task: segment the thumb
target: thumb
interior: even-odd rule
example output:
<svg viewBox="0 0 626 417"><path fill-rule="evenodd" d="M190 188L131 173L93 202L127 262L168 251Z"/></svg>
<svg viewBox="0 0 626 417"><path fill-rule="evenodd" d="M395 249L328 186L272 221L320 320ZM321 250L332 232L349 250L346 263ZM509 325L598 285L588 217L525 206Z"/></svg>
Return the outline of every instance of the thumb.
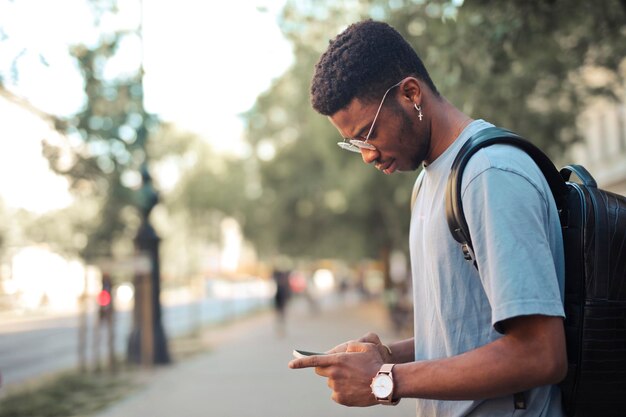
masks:
<svg viewBox="0 0 626 417"><path fill-rule="evenodd" d="M357 340L360 342L378 344L382 344L382 343L378 335L372 332L369 332L363 336L359 339Z"/></svg>

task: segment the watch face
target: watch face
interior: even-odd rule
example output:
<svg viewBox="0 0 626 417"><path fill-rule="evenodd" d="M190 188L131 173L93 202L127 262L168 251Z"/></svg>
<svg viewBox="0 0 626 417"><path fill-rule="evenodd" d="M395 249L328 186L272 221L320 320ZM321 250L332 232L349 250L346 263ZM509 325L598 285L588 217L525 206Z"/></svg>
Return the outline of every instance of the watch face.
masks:
<svg viewBox="0 0 626 417"><path fill-rule="evenodd" d="M393 390L393 382L391 378L388 374L380 374L374 378L372 385L372 391L377 398L387 398L392 394Z"/></svg>

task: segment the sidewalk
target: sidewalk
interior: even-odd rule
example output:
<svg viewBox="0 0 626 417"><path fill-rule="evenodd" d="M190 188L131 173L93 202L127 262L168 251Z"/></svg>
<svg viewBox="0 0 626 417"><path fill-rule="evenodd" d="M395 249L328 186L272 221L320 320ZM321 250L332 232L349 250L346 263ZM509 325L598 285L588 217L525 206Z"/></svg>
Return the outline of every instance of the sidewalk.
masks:
<svg viewBox="0 0 626 417"><path fill-rule="evenodd" d="M325 350L341 342L359 337L369 331L376 331L385 342L393 340L386 312L378 302L358 303L353 302L324 308L316 315L312 315L302 303L295 303L289 311L286 334L278 337L274 324L274 317L270 311L221 329L209 329L204 336L212 347L211 351L167 368L161 368L151 373L149 384L121 402L100 413L96 417L204 417L208 416L223 417L267 417L314 417L324 416L341 417L345 416L376 417L390 416L409 417L415 415L414 402L406 398L397 407L378 406L366 408L350 408L338 405L330 399L331 392L326 385L326 380L316 375L312 369L291 370L287 367L293 348L313 350Z"/></svg>

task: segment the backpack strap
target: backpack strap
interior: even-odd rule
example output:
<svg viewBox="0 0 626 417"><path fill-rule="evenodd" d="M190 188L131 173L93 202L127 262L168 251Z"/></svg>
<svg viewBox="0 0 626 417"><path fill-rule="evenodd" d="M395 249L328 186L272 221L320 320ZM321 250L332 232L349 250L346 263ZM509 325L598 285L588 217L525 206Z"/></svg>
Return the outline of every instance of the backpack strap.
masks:
<svg viewBox="0 0 626 417"><path fill-rule="evenodd" d="M520 148L530 156L538 166L546 179L558 206L561 207L567 192L567 188L564 180L550 159L538 148L530 142L510 131L496 127L491 127L480 131L474 135L464 144L453 162L446 189L446 216L448 225L454 239L461 244L466 260L472 261L477 267L468 226L463 212L462 195L462 172L472 156L482 148L495 144L508 144Z"/></svg>
<svg viewBox="0 0 626 417"><path fill-rule="evenodd" d="M581 181L583 185L587 187L594 188L598 187L596 182L592 175L586 170L583 166L575 164L571 164L566 166L559 171L561 175L565 181L569 181L572 173L576 174Z"/></svg>
<svg viewBox="0 0 626 417"><path fill-rule="evenodd" d="M547 181L558 207L562 207L567 191L565 181L550 159L534 145L511 131L496 127L490 127L479 132L471 137L461 148L452 165L446 188L446 216L448 225L454 239L461 244L465 259L471 262L477 270L478 268L468 227L463 211L462 196L462 179L463 171L472 156L480 149L495 144L507 144L518 147L527 153L539 167ZM514 409L526 409L526 402L524 392L514 393ZM580 171L571 169L578 175L585 175Z"/></svg>

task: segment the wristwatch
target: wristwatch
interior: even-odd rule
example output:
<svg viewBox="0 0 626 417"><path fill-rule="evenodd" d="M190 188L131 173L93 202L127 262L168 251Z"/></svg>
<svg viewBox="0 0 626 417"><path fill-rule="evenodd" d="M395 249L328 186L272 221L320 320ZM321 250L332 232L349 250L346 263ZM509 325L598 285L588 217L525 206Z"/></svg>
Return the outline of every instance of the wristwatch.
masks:
<svg viewBox="0 0 626 417"><path fill-rule="evenodd" d="M378 401L380 403L384 405L395 405L399 403L400 399L395 400L393 399L394 385L392 370L395 364L383 364L377 374L372 380L371 386L372 392Z"/></svg>

